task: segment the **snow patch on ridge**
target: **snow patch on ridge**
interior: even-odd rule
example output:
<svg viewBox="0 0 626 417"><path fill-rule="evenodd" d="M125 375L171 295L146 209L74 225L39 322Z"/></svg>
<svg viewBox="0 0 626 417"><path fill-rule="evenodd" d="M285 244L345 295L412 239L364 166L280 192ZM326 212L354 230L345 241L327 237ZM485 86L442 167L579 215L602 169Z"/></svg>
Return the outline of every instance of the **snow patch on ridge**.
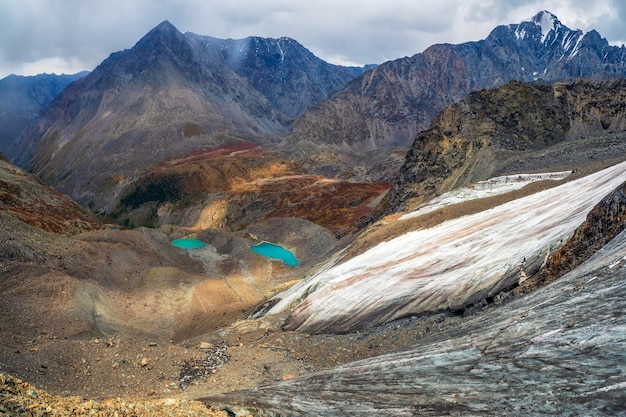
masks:
<svg viewBox="0 0 626 417"><path fill-rule="evenodd" d="M421 205L415 210L400 217L399 220L404 220L420 216L447 206L481 198L491 197L507 193L521 188L533 182L544 180L560 180L566 178L573 171L562 171L560 172L533 174L520 174L496 177L448 192Z"/></svg>
<svg viewBox="0 0 626 417"><path fill-rule="evenodd" d="M556 17L552 14L546 11L544 11L538 14L539 20L535 20L536 25L540 26L542 35L541 38L541 43L545 42L546 39L550 32L554 31L556 33L560 27L560 23Z"/></svg>

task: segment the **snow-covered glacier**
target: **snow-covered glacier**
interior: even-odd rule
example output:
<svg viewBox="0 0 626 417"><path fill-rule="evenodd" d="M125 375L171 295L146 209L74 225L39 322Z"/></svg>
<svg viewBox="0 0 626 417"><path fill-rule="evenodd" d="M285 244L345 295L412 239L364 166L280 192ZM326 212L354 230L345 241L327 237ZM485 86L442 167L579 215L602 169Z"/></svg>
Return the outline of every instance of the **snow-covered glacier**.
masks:
<svg viewBox="0 0 626 417"><path fill-rule="evenodd" d="M558 248L584 220L588 212L605 196L626 180L626 163L621 163L596 173L475 214L457 218L427 229L411 231L384 242L353 258L346 260L338 259L322 268L316 273L278 296L279 300L268 314L292 310L286 325L290 328L310 332L346 332L378 325L409 315L461 308L485 298L492 296L524 279L527 265L540 263Z"/></svg>

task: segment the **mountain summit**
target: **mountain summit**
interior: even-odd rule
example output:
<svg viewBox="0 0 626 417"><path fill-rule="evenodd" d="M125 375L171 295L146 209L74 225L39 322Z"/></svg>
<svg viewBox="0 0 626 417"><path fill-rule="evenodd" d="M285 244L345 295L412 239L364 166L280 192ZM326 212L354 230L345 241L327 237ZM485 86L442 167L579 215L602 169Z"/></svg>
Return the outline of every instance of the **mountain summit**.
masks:
<svg viewBox="0 0 626 417"><path fill-rule="evenodd" d="M515 34L518 39L524 39L528 38L537 41L542 44L551 44L556 41L561 41L562 44L571 40L573 35L575 37L574 41L580 38L583 34L581 30L572 31L561 23L556 16L548 11L541 11L528 21L524 21L517 25L510 25L515 27Z"/></svg>

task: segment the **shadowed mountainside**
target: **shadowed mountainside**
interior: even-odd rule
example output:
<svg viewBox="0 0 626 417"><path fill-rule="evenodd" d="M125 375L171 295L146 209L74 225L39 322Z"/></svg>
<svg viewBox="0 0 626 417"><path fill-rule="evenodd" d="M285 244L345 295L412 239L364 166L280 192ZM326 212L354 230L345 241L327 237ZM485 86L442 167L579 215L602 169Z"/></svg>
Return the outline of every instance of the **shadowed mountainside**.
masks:
<svg viewBox="0 0 626 417"><path fill-rule="evenodd" d="M0 151L6 155L11 155L15 152L19 153L21 148L19 140L21 132L31 123L37 120L48 105L68 84L84 76L88 73L82 72L76 74L68 75L42 74L35 76L24 76L10 75L0 80Z"/></svg>
<svg viewBox="0 0 626 417"><path fill-rule="evenodd" d="M312 106L326 99L333 93L342 89L350 80L364 72L366 68L356 67L343 67L327 63L314 55L295 40L287 37L277 39L256 37L249 37L242 39L221 39L187 33L185 35L195 47L206 62L222 61L244 79L255 89L263 94L275 108L288 117L295 118Z"/></svg>

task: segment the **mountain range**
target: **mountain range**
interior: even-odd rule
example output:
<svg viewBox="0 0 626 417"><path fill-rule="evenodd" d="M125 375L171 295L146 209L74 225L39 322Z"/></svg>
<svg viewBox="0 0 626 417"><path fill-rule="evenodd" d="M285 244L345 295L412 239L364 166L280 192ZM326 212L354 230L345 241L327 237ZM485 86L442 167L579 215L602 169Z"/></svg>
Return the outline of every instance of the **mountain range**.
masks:
<svg viewBox="0 0 626 417"><path fill-rule="evenodd" d="M354 80L342 91L305 114L295 122L289 140L295 142L306 140L316 143L331 143L350 148L375 150L398 146L410 146L418 133L428 127L435 116L447 105L457 101L472 91L500 86L512 80L549 82L565 78L607 75L623 76L626 72L626 48L612 46L594 30L586 33L566 27L549 11L541 11L530 20L515 24L498 26L483 40L458 44L436 44L417 54L384 63Z"/></svg>
<svg viewBox="0 0 626 417"><path fill-rule="evenodd" d="M512 80L544 82L571 77L624 75L626 49L610 46L595 30L587 33L567 28L552 14L544 10L526 22L496 27L485 40L455 45L435 45L418 54L371 67L350 68L327 64L291 38L269 39L254 37L237 40L223 40L179 31L167 21L154 28L131 49L114 53L93 71L61 93L42 116L19 140L19 146L6 153L9 159L35 173L40 179L96 210L115 211L116 203L144 170L165 160L203 148L236 143L272 144L309 173L322 176L387 181L394 179L403 162L403 157L419 131L426 129L443 107L457 101L472 91L498 86Z"/></svg>
<svg viewBox="0 0 626 417"><path fill-rule="evenodd" d="M22 137L21 149L8 154L9 159L36 172L38 176L82 203L93 202L96 208L101 208L119 193L126 183L120 179L169 158L201 148L241 142L270 143L287 133L294 116L301 112L291 104L299 102L300 110L326 98L325 94L343 87L359 71L328 64L317 58L295 41L284 38L279 40L248 38L237 43L189 34L184 35L166 20L148 33L131 49L114 53L88 75L63 91L49 107L47 113Z"/></svg>

